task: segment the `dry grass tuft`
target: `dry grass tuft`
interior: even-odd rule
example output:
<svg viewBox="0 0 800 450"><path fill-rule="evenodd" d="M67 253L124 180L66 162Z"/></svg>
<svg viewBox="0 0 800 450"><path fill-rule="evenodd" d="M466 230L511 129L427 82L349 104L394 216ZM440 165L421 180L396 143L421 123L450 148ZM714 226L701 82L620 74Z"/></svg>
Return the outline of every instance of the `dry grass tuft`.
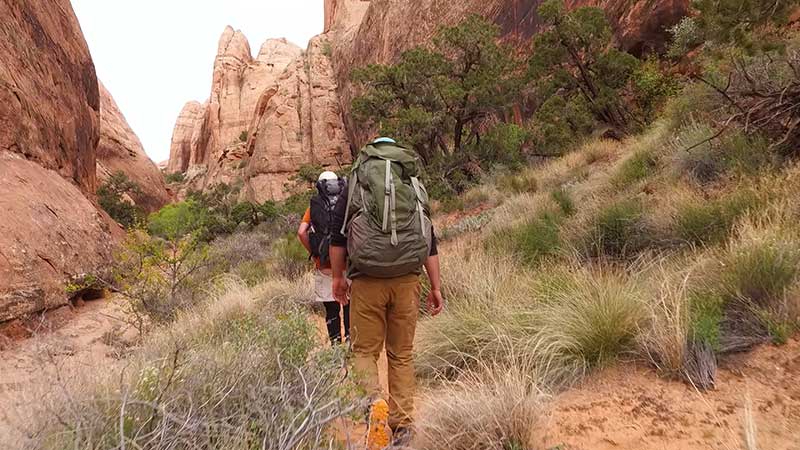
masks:
<svg viewBox="0 0 800 450"><path fill-rule="evenodd" d="M411 447L418 450L438 450L444 448L452 450L520 450L533 449L532 443L536 433L536 421L541 414L546 396L539 388L534 375L523 366L502 367L498 366L465 375L459 380L439 387L421 400L417 420L417 434Z"/></svg>

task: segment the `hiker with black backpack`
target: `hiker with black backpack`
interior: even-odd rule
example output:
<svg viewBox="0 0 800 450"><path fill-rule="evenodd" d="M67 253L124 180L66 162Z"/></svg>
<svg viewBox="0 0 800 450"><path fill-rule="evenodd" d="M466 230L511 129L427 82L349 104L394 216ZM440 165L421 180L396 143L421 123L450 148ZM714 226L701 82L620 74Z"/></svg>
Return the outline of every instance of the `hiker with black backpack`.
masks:
<svg viewBox="0 0 800 450"><path fill-rule="evenodd" d="M430 218L427 193L419 177L421 171L419 155L388 138L379 138L362 149L353 166L346 198L340 198L334 210L330 254L333 277L333 294L342 305L351 305L353 366L356 373L373 397L368 420L367 450L384 449L389 443L389 429L391 427L394 445L402 445L410 438L416 385L413 361L413 344L421 294L420 276L424 266L430 281L430 292L427 298L427 313L436 316L443 307L436 240ZM388 362L389 403L382 397L378 377L377 360L385 345Z"/></svg>
<svg viewBox="0 0 800 450"><path fill-rule="evenodd" d="M298 229L298 238L309 253L316 266L316 271L314 277L316 300L324 305L326 313L326 325L330 341L333 345L342 344L342 328L344 328L345 342L350 340L350 329L349 306L339 304L332 294L332 272L329 251L330 242L333 231L331 227L332 217L336 205L346 193L346 181L338 177L334 172L324 171L319 176L316 185L317 192L312 198Z"/></svg>

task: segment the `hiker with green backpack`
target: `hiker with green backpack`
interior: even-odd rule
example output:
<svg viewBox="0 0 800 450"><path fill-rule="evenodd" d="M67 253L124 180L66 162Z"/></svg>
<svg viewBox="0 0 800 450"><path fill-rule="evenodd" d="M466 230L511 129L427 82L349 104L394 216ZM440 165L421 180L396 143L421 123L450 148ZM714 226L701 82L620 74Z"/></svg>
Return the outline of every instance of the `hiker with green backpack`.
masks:
<svg viewBox="0 0 800 450"><path fill-rule="evenodd" d="M413 345L421 291L420 276L424 266L430 280L430 292L427 298L428 312L435 317L443 307L436 240L430 218L427 192L418 177L421 171L419 155L388 138L379 138L362 149L353 166L346 198L336 204L331 225L334 231L329 250L332 268L334 297L343 305L350 304L352 345L354 370L374 397L370 412L367 449L384 449L389 443L387 426L393 430L394 442L401 443L410 436L416 387L413 360ZM385 345L388 362L389 402L381 397L377 361ZM348 286L347 278L353 281Z"/></svg>

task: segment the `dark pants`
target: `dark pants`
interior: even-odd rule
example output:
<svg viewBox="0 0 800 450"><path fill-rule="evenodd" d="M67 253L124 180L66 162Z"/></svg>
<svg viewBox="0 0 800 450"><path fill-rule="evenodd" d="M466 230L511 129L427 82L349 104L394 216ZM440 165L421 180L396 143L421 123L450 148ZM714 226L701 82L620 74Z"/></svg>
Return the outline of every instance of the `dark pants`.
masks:
<svg viewBox="0 0 800 450"><path fill-rule="evenodd" d="M337 302L323 302L326 313L326 323L329 337L333 345L340 344L342 341L341 337L342 323L342 319L340 316L341 305ZM349 340L350 336L350 319L349 314L350 308L349 305L343 308L343 314L345 339Z"/></svg>

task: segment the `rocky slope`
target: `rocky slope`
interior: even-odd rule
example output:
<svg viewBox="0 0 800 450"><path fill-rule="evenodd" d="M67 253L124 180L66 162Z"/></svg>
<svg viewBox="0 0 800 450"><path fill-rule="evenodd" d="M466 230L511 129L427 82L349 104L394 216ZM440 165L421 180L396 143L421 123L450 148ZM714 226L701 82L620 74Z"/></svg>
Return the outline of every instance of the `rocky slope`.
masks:
<svg viewBox="0 0 800 450"><path fill-rule="evenodd" d="M26 314L61 305L67 302L64 285L70 278L85 273L101 273L111 260L113 242L122 235L121 229L95 206L94 195L97 183L98 144L116 139L123 143L136 141L123 119L109 128L101 124L101 98L93 62L69 0L0 0L0 116L0 280L0 323ZM111 166L110 158L100 162Z"/></svg>
<svg viewBox="0 0 800 450"><path fill-rule="evenodd" d="M143 207L145 211L152 212L160 208L171 200L161 172L157 167L146 155L140 141L128 124L111 95L100 82L99 86L101 102L100 140L97 149L96 171L99 182L103 182L112 174L119 171L126 173L130 179L138 184L141 189L141 194L133 195L132 201L139 206Z"/></svg>
<svg viewBox="0 0 800 450"><path fill-rule="evenodd" d="M332 69L329 59L329 44L324 36L314 38L305 52L283 39L270 39L263 44L256 58L251 57L249 43L243 34L228 27L220 39L209 100L204 104L189 101L180 113L173 132L168 172L185 172L189 186L201 189L219 183L245 182L247 198L254 200L281 199L289 195L283 186L301 165L313 163L331 167L350 160Z"/></svg>

